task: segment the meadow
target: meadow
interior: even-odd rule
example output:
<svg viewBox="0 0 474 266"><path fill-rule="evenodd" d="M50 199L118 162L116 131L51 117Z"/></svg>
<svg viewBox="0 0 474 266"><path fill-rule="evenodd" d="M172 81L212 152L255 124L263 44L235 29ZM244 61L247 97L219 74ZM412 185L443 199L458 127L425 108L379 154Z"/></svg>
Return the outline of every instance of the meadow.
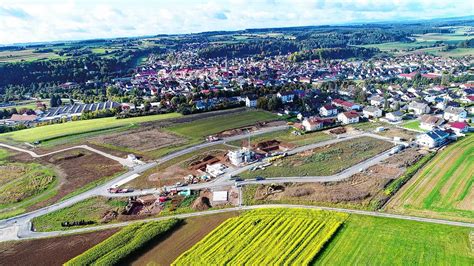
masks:
<svg viewBox="0 0 474 266"><path fill-rule="evenodd" d="M262 170L248 171L241 174L241 177L246 179L255 178L256 176L271 177L304 176L316 176L333 175L345 169L370 158L392 147L392 143L381 140L368 137L360 137L349 141L345 141L317 148L311 151L289 156L273 163L274 164Z"/></svg>
<svg viewBox="0 0 474 266"><path fill-rule="evenodd" d="M8 160L9 154L7 151L0 149L0 219L10 217L25 212L27 207L32 205L38 202L54 196L56 193L58 181L57 175L53 169L36 163L27 163L11 162Z"/></svg>
<svg viewBox="0 0 474 266"><path fill-rule="evenodd" d="M124 119L117 119L113 117L95 119L78 121L73 121L60 124L49 125L31 128L23 130L2 134L0 135L0 139L9 141L24 142L47 141L61 138L72 137L80 135L104 130L117 129L129 127L139 123L154 121L179 117L182 115L174 112L168 114L163 114L130 118Z"/></svg>
<svg viewBox="0 0 474 266"><path fill-rule="evenodd" d="M164 234L171 230L179 224L180 220L174 219L169 219L169 220L145 223L137 223L129 225L99 244L93 247L82 254L63 264L68 266L81 265L116 265L135 252L139 250L151 240Z"/></svg>
<svg viewBox="0 0 474 266"><path fill-rule="evenodd" d="M263 111L249 110L247 111L233 114L202 119L186 123L177 124L166 128L166 130L175 134L195 140L197 139L201 140L207 136L231 129L252 125L258 122L262 122L276 120L277 116L269 112Z"/></svg>
<svg viewBox="0 0 474 266"><path fill-rule="evenodd" d="M238 217L229 219L214 230L189 250L183 253L172 265L224 265L228 264L271 265L281 265L285 264L306 265L312 262L314 258L331 238L346 218L347 214L332 213L324 211L301 209L262 209L249 211Z"/></svg>
<svg viewBox="0 0 474 266"><path fill-rule="evenodd" d="M474 191L473 187L474 181L474 135L469 135L445 148L441 151L398 193L388 206L388 210L406 214L460 220L474 222Z"/></svg>
<svg viewBox="0 0 474 266"><path fill-rule="evenodd" d="M472 265L474 261L474 254L471 249L469 234L472 229L452 226L378 217L351 215L323 251L319 255L314 265L467 265Z"/></svg>

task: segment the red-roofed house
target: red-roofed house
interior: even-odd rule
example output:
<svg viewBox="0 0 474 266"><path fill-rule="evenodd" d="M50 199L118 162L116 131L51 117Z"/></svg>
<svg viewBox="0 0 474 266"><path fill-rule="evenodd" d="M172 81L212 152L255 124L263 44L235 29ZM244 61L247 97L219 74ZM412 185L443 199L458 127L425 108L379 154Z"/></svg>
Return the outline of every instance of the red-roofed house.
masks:
<svg viewBox="0 0 474 266"><path fill-rule="evenodd" d="M398 77L401 78L409 80L412 80L414 78L417 73L418 72L412 72L407 74L405 73L399 74Z"/></svg>
<svg viewBox="0 0 474 266"><path fill-rule="evenodd" d="M332 102L332 104L338 107L341 107L348 111L353 110L360 110L360 106L354 103L346 101L339 99L334 99Z"/></svg>
<svg viewBox="0 0 474 266"><path fill-rule="evenodd" d="M337 116L338 120L339 121L343 124L347 124L358 123L359 121L359 115L358 113L353 111L348 111L350 112L345 112L341 113Z"/></svg>
<svg viewBox="0 0 474 266"><path fill-rule="evenodd" d="M433 79L440 78L441 76L441 74L429 73L425 73L427 74L421 74L422 77L429 79Z"/></svg>
<svg viewBox="0 0 474 266"><path fill-rule="evenodd" d="M468 132L470 127L469 128L469 124L465 122L451 122L446 125L446 128L453 130L456 134L456 135L460 135L460 134Z"/></svg>

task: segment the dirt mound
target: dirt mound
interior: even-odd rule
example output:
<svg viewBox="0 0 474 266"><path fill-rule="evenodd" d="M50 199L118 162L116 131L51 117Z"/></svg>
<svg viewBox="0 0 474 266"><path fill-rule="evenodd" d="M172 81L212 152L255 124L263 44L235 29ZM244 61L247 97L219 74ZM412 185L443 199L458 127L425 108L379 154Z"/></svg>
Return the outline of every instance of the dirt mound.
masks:
<svg viewBox="0 0 474 266"><path fill-rule="evenodd" d="M205 197L200 197L196 199L192 205L192 207L194 210L198 210L200 211L209 209L211 206L209 198Z"/></svg>

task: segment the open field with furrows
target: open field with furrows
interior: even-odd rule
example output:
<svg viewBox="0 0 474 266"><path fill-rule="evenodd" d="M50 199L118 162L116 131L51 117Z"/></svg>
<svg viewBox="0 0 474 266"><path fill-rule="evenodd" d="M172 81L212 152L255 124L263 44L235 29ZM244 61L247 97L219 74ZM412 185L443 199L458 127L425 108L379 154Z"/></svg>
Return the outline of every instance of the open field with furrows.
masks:
<svg viewBox="0 0 474 266"><path fill-rule="evenodd" d="M394 212L415 215L467 221L474 222L474 135L470 135L450 145L440 152L408 183L404 187L394 198L389 204L387 209Z"/></svg>
<svg viewBox="0 0 474 266"><path fill-rule="evenodd" d="M0 260L3 265L38 265L38 264L54 266L60 266L74 257L79 255L94 246L98 244L112 235L120 229L110 229L102 231L58 237L41 239L4 242L0 242Z"/></svg>
<svg viewBox="0 0 474 266"><path fill-rule="evenodd" d="M41 165L37 163L25 163L10 160L10 155L6 150L0 149L0 218L4 218L24 212L26 208L40 201L48 199L52 197L57 193L58 175L52 168Z"/></svg>
<svg viewBox="0 0 474 266"><path fill-rule="evenodd" d="M180 114L174 113L155 115L124 119L117 119L114 117L77 121L32 128L9 133L3 134L0 135L0 140L23 142L47 141L61 138L66 138L94 132L99 132L103 130L125 128L130 127L138 123L174 118L181 116Z"/></svg>
<svg viewBox="0 0 474 266"><path fill-rule="evenodd" d="M469 237L472 228L467 228L394 219L367 216L351 215L345 222L337 233L322 252L320 252L314 264L319 265L467 265L472 265L474 261L474 255Z"/></svg>
<svg viewBox="0 0 474 266"><path fill-rule="evenodd" d="M293 130L289 129L291 130L278 131L264 134L253 137L250 140L251 144L253 144L270 140L276 140L283 143L292 145L298 147L306 145L331 139L332 136L321 131L317 132L312 132L300 135L292 134ZM240 140L229 142L229 144L237 146L246 145L248 140L246 139L244 140Z"/></svg>
<svg viewBox="0 0 474 266"><path fill-rule="evenodd" d="M33 53L34 49L24 49L26 50L10 51L1 51L0 54L0 63L7 63L23 61L34 61L48 59L52 59L65 58L52 52L44 53Z"/></svg>
<svg viewBox="0 0 474 266"><path fill-rule="evenodd" d="M227 220L189 250L181 255L173 264L178 265L203 264L223 265L228 264L260 264L265 265L288 264L301 265L311 263L315 257L323 248L347 217L347 215L323 211L300 209L262 209L249 211L238 217Z"/></svg>
<svg viewBox="0 0 474 266"><path fill-rule="evenodd" d="M242 178L254 178L257 176L272 177L307 176L322 176L335 174L358 163L368 159L380 153L389 149L393 146L390 142L385 141L368 137L361 137L317 148L287 157L275 162L270 166L263 170L247 171L241 174Z"/></svg>
<svg viewBox="0 0 474 266"><path fill-rule="evenodd" d="M158 265L169 265L178 257L193 246L218 226L230 218L237 216L239 212L227 212L229 213L224 213L193 217L184 219L181 225L166 236L155 239L151 242L140 252L135 254L126 260L125 259L124 264L135 266Z"/></svg>
<svg viewBox="0 0 474 266"><path fill-rule="evenodd" d="M117 233L80 255L63 264L68 266L79 265L116 265L121 263L129 256L140 250L155 238L163 236L177 226L182 221L175 219L168 219L168 220L143 223L137 223L126 226Z"/></svg>
<svg viewBox="0 0 474 266"><path fill-rule="evenodd" d="M194 171L188 170L189 163L195 161L204 156L209 155L215 156L225 154L229 150L234 148L230 146L220 144L222 145L216 145L204 148L197 151L185 154L168 161L150 169L141 174L141 175L130 182L122 186L124 187L137 189L144 188L161 187L167 185L173 185L177 182L183 182L184 177L191 174L199 175Z"/></svg>

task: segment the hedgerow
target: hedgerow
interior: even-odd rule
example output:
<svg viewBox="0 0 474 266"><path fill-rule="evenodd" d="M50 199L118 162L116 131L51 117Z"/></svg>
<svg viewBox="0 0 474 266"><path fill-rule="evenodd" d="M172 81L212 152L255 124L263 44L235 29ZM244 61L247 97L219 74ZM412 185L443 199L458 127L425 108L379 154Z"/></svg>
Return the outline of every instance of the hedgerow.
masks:
<svg viewBox="0 0 474 266"><path fill-rule="evenodd" d="M95 246L64 264L68 266L83 265L116 265L128 256L139 249L152 239L161 235L170 230L178 224L181 221L177 219L171 219L167 220L154 222L133 224L128 226L99 244Z"/></svg>
<svg viewBox="0 0 474 266"><path fill-rule="evenodd" d="M392 182L384 189L384 193L387 195L392 196L396 192L412 177L417 173L419 169L420 169L434 157L435 153L430 153L417 162L413 165L408 168L404 174L397 179Z"/></svg>

